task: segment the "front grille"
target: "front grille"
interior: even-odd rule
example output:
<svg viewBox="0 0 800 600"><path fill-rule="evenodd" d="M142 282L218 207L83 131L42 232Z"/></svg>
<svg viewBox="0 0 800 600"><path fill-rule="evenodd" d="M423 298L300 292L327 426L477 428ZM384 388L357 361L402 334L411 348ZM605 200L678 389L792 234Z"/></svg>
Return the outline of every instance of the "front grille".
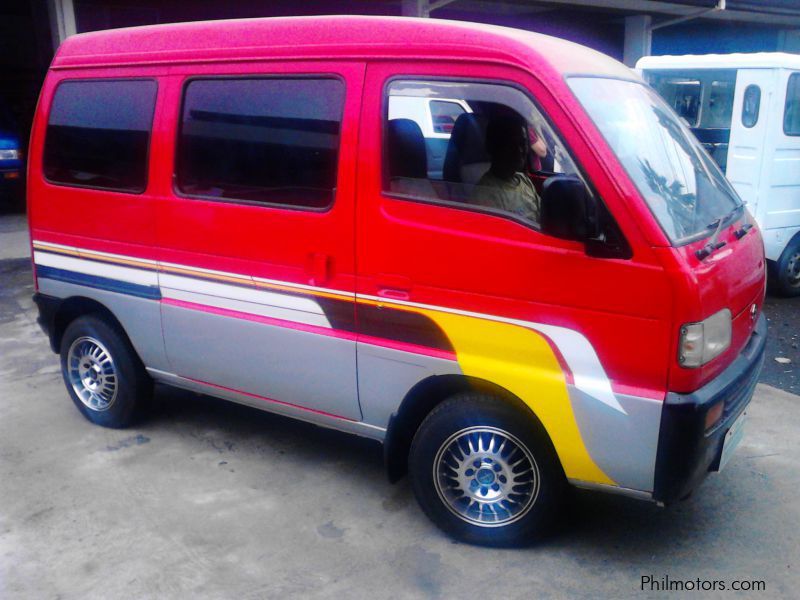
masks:
<svg viewBox="0 0 800 600"><path fill-rule="evenodd" d="M738 378L733 382L729 388L725 390L725 404L722 421L726 421L732 415L737 415L743 406L749 400L752 390L756 384L761 365L761 361L755 359L750 365L746 371ZM749 357L759 345L759 335L755 330L751 336L742 352L742 355Z"/></svg>

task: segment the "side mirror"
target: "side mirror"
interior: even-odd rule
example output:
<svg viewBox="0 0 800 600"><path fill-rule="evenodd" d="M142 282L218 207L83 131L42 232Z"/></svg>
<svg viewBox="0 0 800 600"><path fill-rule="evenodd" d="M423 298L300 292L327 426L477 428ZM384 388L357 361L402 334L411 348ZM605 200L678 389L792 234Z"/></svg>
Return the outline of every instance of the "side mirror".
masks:
<svg viewBox="0 0 800 600"><path fill-rule="evenodd" d="M540 225L543 232L554 237L582 242L600 236L599 215L599 209L596 201L588 192L584 183L578 177L567 175L557 175L547 179L544 184L541 199Z"/></svg>

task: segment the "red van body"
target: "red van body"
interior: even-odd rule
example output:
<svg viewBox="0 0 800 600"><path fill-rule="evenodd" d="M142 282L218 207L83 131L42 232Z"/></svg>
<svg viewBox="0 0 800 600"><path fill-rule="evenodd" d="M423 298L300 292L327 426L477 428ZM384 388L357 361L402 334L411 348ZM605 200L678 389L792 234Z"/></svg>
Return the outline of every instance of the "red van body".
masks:
<svg viewBox="0 0 800 600"><path fill-rule="evenodd" d="M529 410L542 425L565 477L573 485L610 490L667 503L685 496L720 462L726 436L750 400L763 361L765 268L762 238L744 210L686 243L675 243L663 229L603 128L569 82L576 76L642 85L635 74L610 58L561 40L514 30L472 24L396 18L324 17L191 23L82 34L65 40L54 59L41 94L30 142L28 201L40 320L56 351L64 352L64 333L79 316L101 314L124 333L150 378L384 441L391 477L403 474L418 426L448 397L476 390ZM558 139L615 230L617 243L604 251L598 241L566 239L498 213L387 190L387 89L396 81L435 86L497 86L526 99ZM218 131L222 117L206 118L192 102L215 102L213 87L186 100L193 81L326 78L343 91L333 203L321 209L213 197L212 187L183 187L176 175L182 131ZM144 188L130 191L80 184L81 174L48 168L48 137L70 113L52 105L66 82L155 81ZM690 369L680 362L685 328L726 310L730 313L729 344L716 357ZM495 107L482 96L469 105ZM531 173L542 198L548 193Z"/></svg>

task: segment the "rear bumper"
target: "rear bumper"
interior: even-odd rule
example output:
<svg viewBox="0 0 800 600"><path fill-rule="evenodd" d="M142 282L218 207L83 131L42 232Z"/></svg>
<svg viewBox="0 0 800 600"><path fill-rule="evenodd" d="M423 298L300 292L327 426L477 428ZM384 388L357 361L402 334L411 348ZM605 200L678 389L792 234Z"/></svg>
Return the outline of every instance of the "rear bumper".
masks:
<svg viewBox="0 0 800 600"><path fill-rule="evenodd" d="M661 421L656 463L653 499L663 503L671 503L688 495L701 483L709 472L718 470L725 436L738 416L745 410L751 399L764 362L767 324L762 312L746 346L729 367L705 386L690 394L668 393L664 404ZM705 421L708 411L720 401L724 402L723 418L709 430L705 431Z"/></svg>
<svg viewBox="0 0 800 600"><path fill-rule="evenodd" d="M55 315L63 300L37 292L34 294L33 299L39 310L39 314L37 318L37 322L48 337L52 351L58 353L58 342L55 336Z"/></svg>

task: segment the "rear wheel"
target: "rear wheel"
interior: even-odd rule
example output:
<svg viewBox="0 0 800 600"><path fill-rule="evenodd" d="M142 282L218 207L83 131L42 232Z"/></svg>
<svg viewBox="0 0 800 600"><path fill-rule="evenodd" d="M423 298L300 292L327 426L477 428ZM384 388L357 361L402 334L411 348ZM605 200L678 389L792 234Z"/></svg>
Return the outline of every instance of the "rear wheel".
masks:
<svg viewBox="0 0 800 600"><path fill-rule="evenodd" d="M791 297L800 295L800 237L793 240L782 253L775 266L775 275L774 282L778 291L781 295Z"/></svg>
<svg viewBox="0 0 800 600"><path fill-rule="evenodd" d="M552 524L564 486L564 478L551 444L542 426L534 417L499 399L478 394L464 394L449 399L433 410L420 427L412 444L409 463L413 489L422 509L440 528L453 537L465 542L494 546L514 546L532 542Z"/></svg>
<svg viewBox="0 0 800 600"><path fill-rule="evenodd" d="M122 428L127 426L140 416L152 396L152 383L144 368L126 336L101 316L93 313L74 320L66 329L62 338L60 351L62 375L69 393L78 410L91 422L107 427Z"/></svg>

